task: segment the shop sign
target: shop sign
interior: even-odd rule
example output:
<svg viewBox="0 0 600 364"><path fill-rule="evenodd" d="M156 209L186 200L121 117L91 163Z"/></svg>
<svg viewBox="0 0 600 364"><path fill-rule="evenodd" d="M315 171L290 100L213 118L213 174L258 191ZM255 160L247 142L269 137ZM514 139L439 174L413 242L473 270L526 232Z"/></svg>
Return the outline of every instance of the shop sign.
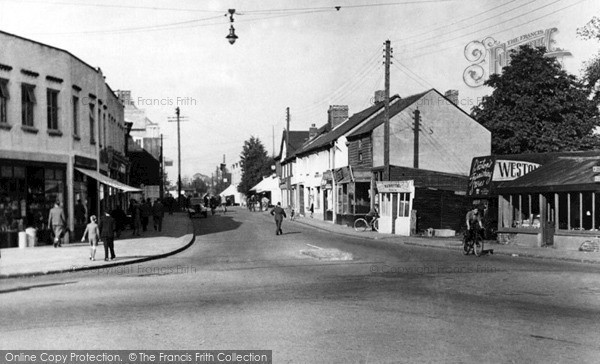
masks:
<svg viewBox="0 0 600 364"><path fill-rule="evenodd" d="M509 181L521 177L530 172L540 167L541 165L536 163L526 162L521 161L501 160L496 160L493 177L493 181Z"/></svg>
<svg viewBox="0 0 600 364"><path fill-rule="evenodd" d="M376 181L378 193L405 193L414 191L414 180L408 180L406 181Z"/></svg>
<svg viewBox="0 0 600 364"><path fill-rule="evenodd" d="M594 166L593 169L593 173L600 173L600 166Z"/></svg>
<svg viewBox="0 0 600 364"><path fill-rule="evenodd" d="M93 159L81 156L75 155L74 158L74 166L77 167L86 169L95 170L97 169L97 161Z"/></svg>
<svg viewBox="0 0 600 364"><path fill-rule="evenodd" d="M600 182L600 176L594 176L594 182Z"/></svg>
<svg viewBox="0 0 600 364"><path fill-rule="evenodd" d="M468 195L489 195L492 178L494 171L494 159L491 157L482 157L478 158L474 158L472 164L468 184Z"/></svg>

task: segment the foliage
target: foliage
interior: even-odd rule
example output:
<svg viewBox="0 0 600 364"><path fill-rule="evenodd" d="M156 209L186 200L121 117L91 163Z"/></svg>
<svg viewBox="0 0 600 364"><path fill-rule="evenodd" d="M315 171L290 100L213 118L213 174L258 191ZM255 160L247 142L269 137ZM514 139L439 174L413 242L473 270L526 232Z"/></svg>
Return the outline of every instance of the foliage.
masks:
<svg viewBox="0 0 600 364"><path fill-rule="evenodd" d="M274 163L273 158L269 157L265 148L261 141L253 135L249 140L245 141L241 155L240 154L242 173L241 181L238 187L238 191L247 195L251 188L260 182L264 176L272 175L271 167Z"/></svg>
<svg viewBox="0 0 600 364"><path fill-rule="evenodd" d="M497 154L506 154L582 150L597 148L600 144L598 138L592 134L597 120L597 110L594 102L588 99L588 92L581 82L563 70L560 65L554 58L544 57L545 51L543 47L534 49L529 46L523 46L517 51L512 51L510 64L504 68L502 74L494 74L484 84L494 88L492 95L483 98L483 102L472 109L473 117L492 132L492 153Z"/></svg>
<svg viewBox="0 0 600 364"><path fill-rule="evenodd" d="M196 177L193 181L192 179L191 186L189 187L193 188L196 193L201 196L208 192L208 186L206 182L201 178L200 177Z"/></svg>
<svg viewBox="0 0 600 364"><path fill-rule="evenodd" d="M590 60L583 63L583 81L589 91L590 95L596 104L600 104L600 51ZM585 26L577 29L578 37L589 40L594 39L600 42L600 18L594 16Z"/></svg>
<svg viewBox="0 0 600 364"><path fill-rule="evenodd" d="M600 39L600 18L594 16L586 25L577 29L577 34L580 38L585 39L591 39L593 38Z"/></svg>

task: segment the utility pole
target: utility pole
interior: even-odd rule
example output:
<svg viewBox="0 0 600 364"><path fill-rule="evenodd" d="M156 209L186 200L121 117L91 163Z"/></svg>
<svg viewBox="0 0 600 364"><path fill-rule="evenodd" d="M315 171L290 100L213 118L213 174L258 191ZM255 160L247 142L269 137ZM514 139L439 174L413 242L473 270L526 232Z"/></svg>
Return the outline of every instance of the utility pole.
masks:
<svg viewBox="0 0 600 364"><path fill-rule="evenodd" d="M161 132L160 139L160 178L159 193L160 199L164 199L164 168L163 147L163 135Z"/></svg>
<svg viewBox="0 0 600 364"><path fill-rule="evenodd" d="M176 106L175 112L176 110L176 118L169 118L168 121L171 122L177 122L177 132L178 154L178 202L181 195L182 186L181 171L181 145L180 140L181 142L180 133L180 121L185 121L186 117L184 117L180 116L180 108Z"/></svg>
<svg viewBox="0 0 600 364"><path fill-rule="evenodd" d="M417 108L414 112L414 168L417 169L419 168L419 142L420 120L420 112Z"/></svg>
<svg viewBox="0 0 600 364"><path fill-rule="evenodd" d="M390 73L391 43L389 39L385 43L385 85L384 108L384 164L383 181L390 181L390 127L389 112L390 90Z"/></svg>

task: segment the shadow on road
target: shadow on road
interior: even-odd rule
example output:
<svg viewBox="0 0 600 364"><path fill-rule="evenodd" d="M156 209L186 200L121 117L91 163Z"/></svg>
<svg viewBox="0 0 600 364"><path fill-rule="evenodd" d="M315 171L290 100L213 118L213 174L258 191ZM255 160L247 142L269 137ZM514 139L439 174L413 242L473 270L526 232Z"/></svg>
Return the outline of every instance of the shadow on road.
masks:
<svg viewBox="0 0 600 364"><path fill-rule="evenodd" d="M241 222L234 220L234 216L229 216L230 212L226 214L217 214L206 218L196 219L193 220L194 228L194 232L196 236L204 236L238 229L242 224Z"/></svg>

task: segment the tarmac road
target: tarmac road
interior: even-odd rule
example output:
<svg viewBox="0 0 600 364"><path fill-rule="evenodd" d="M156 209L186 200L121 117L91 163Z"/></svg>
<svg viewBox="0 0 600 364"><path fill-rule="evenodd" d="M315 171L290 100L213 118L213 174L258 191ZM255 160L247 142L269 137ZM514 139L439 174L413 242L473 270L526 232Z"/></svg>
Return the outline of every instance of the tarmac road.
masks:
<svg viewBox="0 0 600 364"><path fill-rule="evenodd" d="M596 362L600 354L600 278L597 265L493 255L483 257L463 256L461 252L337 235L296 222L284 221L284 236L275 236L273 219L265 213L252 213L239 208L227 213L194 220L197 241L188 249L165 259L104 269L29 278L0 280L1 348L6 349L188 349L271 349L275 363L522 362ZM312 256L340 257L349 252L353 260L340 261L321 260Z"/></svg>

